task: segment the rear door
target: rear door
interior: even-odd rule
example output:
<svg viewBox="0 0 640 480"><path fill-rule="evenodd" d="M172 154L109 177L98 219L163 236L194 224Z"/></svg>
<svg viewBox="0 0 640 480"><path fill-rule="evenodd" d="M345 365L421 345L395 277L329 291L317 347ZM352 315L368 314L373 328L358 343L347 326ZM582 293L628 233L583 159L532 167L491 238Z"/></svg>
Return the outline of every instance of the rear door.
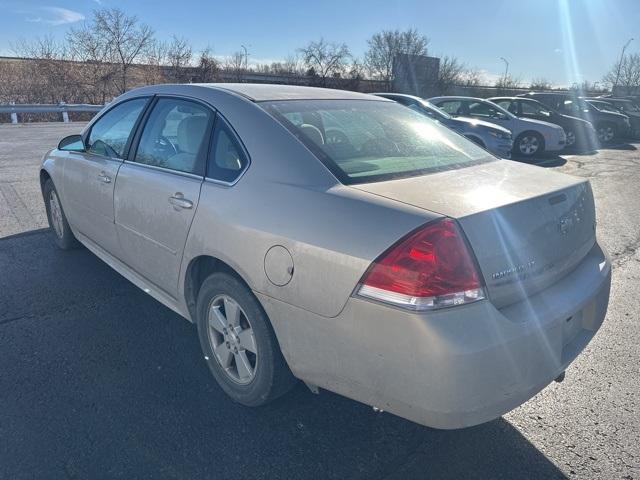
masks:
<svg viewBox="0 0 640 480"><path fill-rule="evenodd" d="M124 261L133 269L172 297L176 298L179 272L186 239L198 204L214 117L213 109L198 102L178 97L158 97L154 102L136 138L128 159L120 168L116 184L114 202L116 228L123 254Z"/></svg>
<svg viewBox="0 0 640 480"><path fill-rule="evenodd" d="M99 118L85 135L86 152L70 152L65 161L63 185L63 198L70 223L81 233L110 253L117 256L119 244L115 230L113 202L114 188L117 173L125 156L137 123L149 99L144 97L125 101L113 107Z"/></svg>

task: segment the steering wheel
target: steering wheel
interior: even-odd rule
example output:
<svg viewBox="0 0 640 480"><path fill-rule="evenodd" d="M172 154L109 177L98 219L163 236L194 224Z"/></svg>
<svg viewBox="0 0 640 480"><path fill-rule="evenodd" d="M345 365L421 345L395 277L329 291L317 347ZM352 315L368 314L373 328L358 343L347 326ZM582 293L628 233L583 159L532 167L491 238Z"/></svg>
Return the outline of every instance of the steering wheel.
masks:
<svg viewBox="0 0 640 480"><path fill-rule="evenodd" d="M350 144L350 142L346 135L342 131L335 129L326 129L326 135L325 144Z"/></svg>
<svg viewBox="0 0 640 480"><path fill-rule="evenodd" d="M160 136L155 140L154 145L154 149L158 152L162 154L167 158L177 154L178 152L176 147L168 138L164 136Z"/></svg>

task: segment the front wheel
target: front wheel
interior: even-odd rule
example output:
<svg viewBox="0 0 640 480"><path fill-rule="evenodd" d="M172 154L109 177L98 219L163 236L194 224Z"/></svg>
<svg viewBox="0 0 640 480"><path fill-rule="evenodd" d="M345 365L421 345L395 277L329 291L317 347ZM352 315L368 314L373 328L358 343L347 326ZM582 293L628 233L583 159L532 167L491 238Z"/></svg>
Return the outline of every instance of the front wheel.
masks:
<svg viewBox="0 0 640 480"><path fill-rule="evenodd" d="M50 227L54 234L54 239L57 246L63 250L67 250L78 247L79 243L72 232L65 215L57 192L52 180L48 179L45 183L43 189L43 193L48 221Z"/></svg>
<svg viewBox="0 0 640 480"><path fill-rule="evenodd" d="M283 357L276 338L266 314L258 301L250 290L234 276L227 273L220 272L210 275L203 283L198 294L197 309L197 322L199 338L204 355L210 370L219 385L233 400L246 406L259 406L270 402L289 391L296 382Z"/></svg>
<svg viewBox="0 0 640 480"><path fill-rule="evenodd" d="M601 143L610 143L615 139L616 135L616 130L614 126L610 124L603 124L598 126L597 130L597 134L598 138Z"/></svg>
<svg viewBox="0 0 640 480"><path fill-rule="evenodd" d="M544 153L544 141L541 135L535 132L524 132L515 140L515 153L527 157L532 157Z"/></svg>

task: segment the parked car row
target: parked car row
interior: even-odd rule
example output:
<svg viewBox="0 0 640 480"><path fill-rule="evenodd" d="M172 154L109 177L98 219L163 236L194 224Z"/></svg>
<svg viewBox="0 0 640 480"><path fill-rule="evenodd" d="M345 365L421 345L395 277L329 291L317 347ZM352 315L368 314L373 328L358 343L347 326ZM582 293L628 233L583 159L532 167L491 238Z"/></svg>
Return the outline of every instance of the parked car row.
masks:
<svg viewBox="0 0 640 480"><path fill-rule="evenodd" d="M513 97L505 96L486 99L462 96L443 96L424 99L415 96L393 93L379 93L375 95L396 101L438 121L502 158L538 156L546 152L559 152L566 149L595 150L602 144L610 143L627 136L640 137L640 107L631 100L602 97L594 98L584 98L567 93L532 92Z"/></svg>

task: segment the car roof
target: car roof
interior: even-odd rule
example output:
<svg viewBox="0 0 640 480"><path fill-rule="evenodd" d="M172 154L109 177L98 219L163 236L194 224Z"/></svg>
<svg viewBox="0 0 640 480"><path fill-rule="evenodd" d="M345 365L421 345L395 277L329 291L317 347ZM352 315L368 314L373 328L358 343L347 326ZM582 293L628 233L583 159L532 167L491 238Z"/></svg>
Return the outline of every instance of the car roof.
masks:
<svg viewBox="0 0 640 480"><path fill-rule="evenodd" d="M422 98L414 95L398 93L390 92L373 92L375 93L371 93L371 95L377 96L385 98L392 97L399 97L427 101Z"/></svg>
<svg viewBox="0 0 640 480"><path fill-rule="evenodd" d="M427 99L427 101L436 100L442 100L446 99L447 100L458 101L462 100L483 101L489 101L489 100L477 97L465 96L436 96L438 97L433 97L429 99Z"/></svg>
<svg viewBox="0 0 640 480"><path fill-rule="evenodd" d="M534 101L533 99L523 98L524 97L508 96L498 96L494 97L490 97L486 99L490 101L497 100L523 100Z"/></svg>
<svg viewBox="0 0 640 480"><path fill-rule="evenodd" d="M386 101L379 97L367 94L335 89L301 86L270 84L234 83L200 83L195 85L234 93L256 102L266 101L287 100L323 100L327 99L346 100L367 100Z"/></svg>

